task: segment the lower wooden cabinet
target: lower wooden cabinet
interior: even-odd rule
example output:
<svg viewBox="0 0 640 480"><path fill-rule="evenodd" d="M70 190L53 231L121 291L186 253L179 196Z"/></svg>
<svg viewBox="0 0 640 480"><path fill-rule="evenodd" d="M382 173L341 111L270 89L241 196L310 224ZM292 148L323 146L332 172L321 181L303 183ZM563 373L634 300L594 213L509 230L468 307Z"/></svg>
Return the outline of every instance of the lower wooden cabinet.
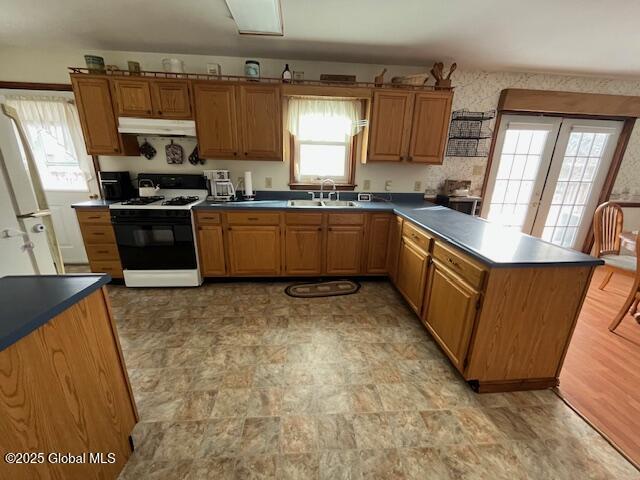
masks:
<svg viewBox="0 0 640 480"><path fill-rule="evenodd" d="M399 255L403 224L403 217L395 216L392 221L390 227L388 241L387 268L388 275L393 283L396 284L397 280L397 271Z"/></svg>
<svg viewBox="0 0 640 480"><path fill-rule="evenodd" d="M371 214L369 217L367 237L368 240L366 262L365 269L366 273L375 274L383 274L387 272L388 241L392 218L390 214Z"/></svg>
<svg viewBox="0 0 640 480"><path fill-rule="evenodd" d="M429 271L428 289L422 319L437 341L460 371L464 369L464 363L468 349L471 334L478 306L479 292L474 289L448 269L440 264L438 260L434 260Z"/></svg>
<svg viewBox="0 0 640 480"><path fill-rule="evenodd" d="M281 271L281 251L280 226L235 226L227 228L227 244L229 264L229 271L231 275L279 275Z"/></svg>
<svg viewBox="0 0 640 480"><path fill-rule="evenodd" d="M101 208L77 208L76 212L81 232L91 271L95 273L108 273L114 278L123 278L122 268L113 228L111 224L109 211L107 207Z"/></svg>
<svg viewBox="0 0 640 480"><path fill-rule="evenodd" d="M429 261L429 254L405 238L402 238L400 246L398 261L396 285L401 294L403 295L413 310L419 314L421 313L423 298L425 290L425 285L427 268Z"/></svg>
<svg viewBox="0 0 640 480"><path fill-rule="evenodd" d="M340 225L338 226L331 226L327 228L326 260L326 273L332 275L355 275L361 273L361 263L363 247L363 243L364 225Z"/></svg>
<svg viewBox="0 0 640 480"><path fill-rule="evenodd" d="M216 276L225 275L226 271L225 264L225 255L223 237L223 231L221 226L213 225L199 225L197 232L201 273L205 276Z"/></svg>
<svg viewBox="0 0 640 480"><path fill-rule="evenodd" d="M321 226L285 226L285 273L289 275L318 275L322 273L322 260L323 230Z"/></svg>

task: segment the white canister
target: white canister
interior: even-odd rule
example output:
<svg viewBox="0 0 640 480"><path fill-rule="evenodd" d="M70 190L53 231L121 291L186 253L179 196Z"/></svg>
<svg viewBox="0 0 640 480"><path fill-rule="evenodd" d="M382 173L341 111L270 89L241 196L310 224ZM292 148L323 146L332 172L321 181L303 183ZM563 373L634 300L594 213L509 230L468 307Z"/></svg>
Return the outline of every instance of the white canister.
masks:
<svg viewBox="0 0 640 480"><path fill-rule="evenodd" d="M165 72L172 73L184 73L184 63L182 60L175 58L166 58L162 60L162 64Z"/></svg>

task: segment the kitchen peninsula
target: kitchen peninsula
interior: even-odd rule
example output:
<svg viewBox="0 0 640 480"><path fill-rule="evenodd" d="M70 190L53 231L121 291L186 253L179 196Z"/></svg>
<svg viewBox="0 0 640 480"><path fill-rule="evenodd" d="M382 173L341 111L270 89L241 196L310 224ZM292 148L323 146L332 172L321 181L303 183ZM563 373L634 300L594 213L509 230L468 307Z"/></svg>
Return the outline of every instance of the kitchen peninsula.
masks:
<svg viewBox="0 0 640 480"><path fill-rule="evenodd" d="M129 436L138 418L104 286L111 278L107 275L71 275L67 276L23 276L0 278L0 448L3 456L9 453L32 455L28 458L16 458L14 463L6 461L0 462L0 477L19 479L46 478L116 478L133 451ZM85 460L65 461L66 456L81 457Z"/></svg>

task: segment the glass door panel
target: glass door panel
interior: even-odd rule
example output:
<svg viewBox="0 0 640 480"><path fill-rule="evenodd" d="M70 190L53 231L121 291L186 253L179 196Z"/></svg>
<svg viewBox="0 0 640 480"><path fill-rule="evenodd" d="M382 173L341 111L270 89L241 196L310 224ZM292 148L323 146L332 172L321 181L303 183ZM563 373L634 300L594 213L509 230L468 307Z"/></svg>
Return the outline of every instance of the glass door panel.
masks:
<svg viewBox="0 0 640 480"><path fill-rule="evenodd" d="M581 249L600 193L611 162L622 124L614 121L565 119L561 128L543 196L532 233L552 243L569 248Z"/></svg>
<svg viewBox="0 0 640 480"><path fill-rule="evenodd" d="M502 117L502 122L498 135L486 195L489 201L483 203L482 216L491 221L519 231L530 232L540 198L560 123L560 119L538 117L508 116Z"/></svg>

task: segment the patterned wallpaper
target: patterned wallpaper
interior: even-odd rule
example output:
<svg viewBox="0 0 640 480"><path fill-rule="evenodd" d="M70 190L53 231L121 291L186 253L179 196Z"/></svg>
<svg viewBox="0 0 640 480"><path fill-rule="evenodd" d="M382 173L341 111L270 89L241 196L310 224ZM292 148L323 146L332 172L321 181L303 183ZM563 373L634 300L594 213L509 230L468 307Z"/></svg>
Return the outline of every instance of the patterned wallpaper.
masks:
<svg viewBox="0 0 640 480"><path fill-rule="evenodd" d="M453 103L453 110L464 109L475 111L496 109L501 90L508 88L521 88L629 95L640 95L640 80L612 79L596 77L507 72L461 71L456 71L453 76L455 91ZM447 157L442 166L428 167L427 179L427 188L435 189L445 178L472 179L472 189L481 189L487 158L465 158ZM640 125L636 124L628 146L612 193L619 198L630 198L640 196ZM474 166L480 166L474 172Z"/></svg>

